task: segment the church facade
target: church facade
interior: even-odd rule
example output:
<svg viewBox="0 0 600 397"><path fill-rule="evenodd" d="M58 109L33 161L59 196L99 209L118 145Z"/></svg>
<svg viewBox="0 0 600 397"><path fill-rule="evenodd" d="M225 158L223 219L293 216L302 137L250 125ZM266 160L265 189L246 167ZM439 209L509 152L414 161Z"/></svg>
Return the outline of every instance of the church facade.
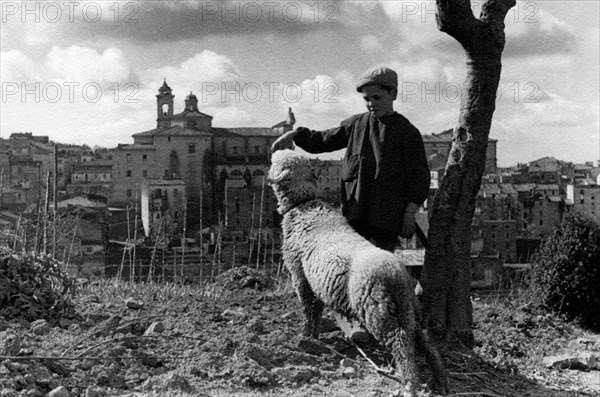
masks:
<svg viewBox="0 0 600 397"><path fill-rule="evenodd" d="M259 190L259 195L250 193L254 198L253 203L256 209L263 189L267 198L263 197L263 208L269 208L269 213L265 215L265 222L272 223L273 198L268 186L263 187L263 179L267 174L270 163L270 146L283 133L292 129L295 122L293 114L289 108L287 119L272 127L256 128L219 128L212 125L213 117L198 111L198 98L191 93L186 97L184 111L174 114L174 96L165 79L157 94L157 127L151 130L133 134L133 144L121 144L109 151L108 155L113 164L113 186L110 202L115 205L133 205L140 200L140 187L144 184L151 189L154 185L159 191L165 180L173 181L172 185L176 186L178 182L185 186L185 202L188 221L202 218L205 225L216 223L220 220L224 222L235 219L227 202L233 202L233 211L242 212L238 196L249 197L248 192L241 194L238 189ZM246 211L237 222L245 221L250 211ZM184 209L180 208L177 215L182 216ZM248 202L242 207L249 207Z"/></svg>

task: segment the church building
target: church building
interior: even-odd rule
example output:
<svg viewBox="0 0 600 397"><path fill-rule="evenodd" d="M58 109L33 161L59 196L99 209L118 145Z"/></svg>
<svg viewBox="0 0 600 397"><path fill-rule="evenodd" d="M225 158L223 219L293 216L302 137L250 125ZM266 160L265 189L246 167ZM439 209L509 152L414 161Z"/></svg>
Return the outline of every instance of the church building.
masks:
<svg viewBox="0 0 600 397"><path fill-rule="evenodd" d="M282 133L292 130L295 120L290 107L286 120L271 127L220 128L212 125L213 117L199 111L197 97L191 92L185 99L185 106L182 112L174 114L174 96L165 79L157 94L157 127L151 130L133 134L133 144L120 144L115 148L109 150L109 158L113 163L113 188L110 201L113 205L133 204L139 202L142 183L150 189L160 189L168 179L171 187L184 186L187 220L200 219L200 206L202 202L202 216L205 226L231 216L226 200L235 200L230 190L243 188L263 190L263 180L270 166L270 146ZM265 193L272 202L271 190L266 186ZM183 216L181 207L178 216Z"/></svg>

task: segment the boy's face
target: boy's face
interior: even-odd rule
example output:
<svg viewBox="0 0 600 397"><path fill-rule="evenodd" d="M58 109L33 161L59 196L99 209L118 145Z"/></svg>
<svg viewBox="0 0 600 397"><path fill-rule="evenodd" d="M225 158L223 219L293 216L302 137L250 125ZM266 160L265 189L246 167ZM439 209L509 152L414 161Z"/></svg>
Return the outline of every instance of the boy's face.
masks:
<svg viewBox="0 0 600 397"><path fill-rule="evenodd" d="M396 97L396 89L387 90L377 85L368 85L362 88L361 93L368 109L377 118L394 113L393 102Z"/></svg>

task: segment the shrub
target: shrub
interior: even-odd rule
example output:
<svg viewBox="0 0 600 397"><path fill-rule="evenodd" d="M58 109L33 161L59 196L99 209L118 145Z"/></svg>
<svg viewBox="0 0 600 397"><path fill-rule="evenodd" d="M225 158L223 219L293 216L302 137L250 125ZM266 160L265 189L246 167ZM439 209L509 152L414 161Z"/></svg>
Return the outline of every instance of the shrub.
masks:
<svg viewBox="0 0 600 397"><path fill-rule="evenodd" d="M577 214L566 217L563 222L555 231L542 245L533 262L532 275L532 286L534 295L544 307L569 319L579 321L582 326L595 330L600 330L600 225L588 216Z"/></svg>
<svg viewBox="0 0 600 397"><path fill-rule="evenodd" d="M74 306L71 299L75 289L75 280L61 270L61 263L47 255L28 253L24 252L18 253L6 247L0 247L0 316L10 319L15 318L22 318L28 321L33 321L39 319L45 319L54 324L63 316L70 317L74 312Z"/></svg>

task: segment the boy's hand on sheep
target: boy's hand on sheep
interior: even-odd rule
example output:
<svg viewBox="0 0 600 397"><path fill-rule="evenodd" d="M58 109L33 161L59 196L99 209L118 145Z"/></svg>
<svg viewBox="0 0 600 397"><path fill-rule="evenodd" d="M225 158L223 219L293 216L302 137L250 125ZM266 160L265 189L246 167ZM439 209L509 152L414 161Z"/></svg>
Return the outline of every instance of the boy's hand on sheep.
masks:
<svg viewBox="0 0 600 397"><path fill-rule="evenodd" d="M294 144L293 139L298 134L297 130L293 130L287 132L282 135L272 144L271 151L272 153L278 150L289 149L294 149Z"/></svg>

